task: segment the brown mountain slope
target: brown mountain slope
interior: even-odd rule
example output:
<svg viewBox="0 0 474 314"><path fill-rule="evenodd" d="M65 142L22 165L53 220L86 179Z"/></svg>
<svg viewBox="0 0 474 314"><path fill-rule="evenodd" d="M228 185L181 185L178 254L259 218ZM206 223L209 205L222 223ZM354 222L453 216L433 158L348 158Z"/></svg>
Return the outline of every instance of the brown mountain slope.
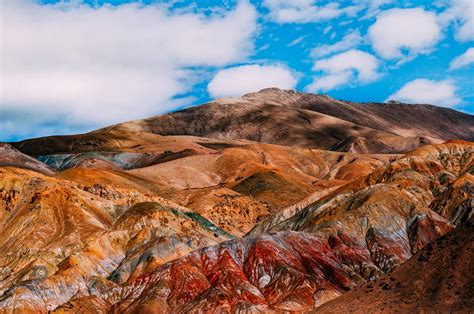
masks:
<svg viewBox="0 0 474 314"><path fill-rule="evenodd" d="M216 102L148 119L130 122L105 128L81 135L61 136L56 136L27 140L11 144L21 151L29 155L45 155L61 153L108 150L115 146L128 147L138 147L158 141L158 135L169 135L185 137L190 135L205 138L212 138L219 141L244 140L290 146L296 146L325 149L349 137L363 138L366 143L364 150L353 152L368 153L395 153L412 149L417 147L422 143L427 144L438 141L431 138L416 136L403 137L383 131L376 130L312 111L297 109L287 106L243 102L237 99L229 102ZM213 147L217 147L214 143L209 143Z"/></svg>
<svg viewBox="0 0 474 314"><path fill-rule="evenodd" d="M167 135L182 135L186 134L219 139L244 139L259 142L290 146L297 146L326 149L347 138L352 137L363 138L366 143L363 150L354 152L367 153L394 153L403 152L417 147L421 144L428 144L439 140L429 137L415 135L405 136L400 136L387 131L377 130L328 115L313 111L295 108L291 106L263 103L254 103L241 99L226 99L168 114L143 120L135 121L111 127L105 130L115 130L131 128L140 128L145 132Z"/></svg>
<svg viewBox="0 0 474 314"><path fill-rule="evenodd" d="M342 142L356 138L363 142L363 150L358 152L403 152L434 141L455 139L474 140L474 116L458 112L450 109L427 105L387 104L370 103L366 104L339 101L326 96L293 92L276 89L268 89L246 95L240 98L230 99L222 99L200 106L165 115L123 124L115 127L139 128L147 132L172 135L181 134L195 135L213 138L242 139L285 145L304 146L326 149L332 146L341 149L347 149Z"/></svg>
<svg viewBox="0 0 474 314"><path fill-rule="evenodd" d="M50 167L34 158L24 154L19 151L10 145L5 143L0 143L0 167L8 167L6 166L17 167L27 169L42 173L48 175L54 175L55 171Z"/></svg>
<svg viewBox="0 0 474 314"><path fill-rule="evenodd" d="M374 313L378 312L391 313L440 312L445 312L465 313L472 312L474 303L474 247L474 221L470 219L460 226L427 246L391 274L376 281L363 285L348 293L316 309L315 313Z"/></svg>
<svg viewBox="0 0 474 314"><path fill-rule="evenodd" d="M447 108L423 104L410 105L396 102L382 103L359 103L337 100L327 96L276 89L266 89L259 92L245 95L242 98L258 102L279 102L294 107L313 111L336 117L343 120L382 131L394 133L403 136L423 136L436 138L444 140L461 139L474 141L474 116Z"/></svg>
<svg viewBox="0 0 474 314"><path fill-rule="evenodd" d="M143 145L157 139L156 135L188 135L224 140L246 140L283 145L306 147L363 153L392 153L405 152L420 146L452 139L474 140L474 116L455 111L450 109L427 105L356 103L340 101L323 95L307 94L275 89L266 89L259 92L245 95L240 98L230 99L219 99L203 105L147 119L124 123L81 135L48 137L23 141L11 144L28 155L41 155L70 152L102 150L112 143L130 147Z"/></svg>
<svg viewBox="0 0 474 314"><path fill-rule="evenodd" d="M168 151L178 152L189 150L196 152L208 152L216 147L228 147L237 146L244 143L248 143L248 141L222 141L191 136L180 136L172 137L149 133L128 128L119 128L115 130L97 130L89 133L65 136L51 136L27 140L10 144L27 155L33 156L63 154L75 154L100 151L107 152L114 152L145 153L149 152L156 153L165 153Z"/></svg>

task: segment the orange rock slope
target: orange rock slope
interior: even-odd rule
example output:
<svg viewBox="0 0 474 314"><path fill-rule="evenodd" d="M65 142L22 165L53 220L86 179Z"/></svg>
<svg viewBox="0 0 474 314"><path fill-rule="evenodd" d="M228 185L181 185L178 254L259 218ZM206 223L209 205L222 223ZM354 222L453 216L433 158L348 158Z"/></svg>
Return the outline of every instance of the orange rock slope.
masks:
<svg viewBox="0 0 474 314"><path fill-rule="evenodd" d="M82 307L115 312L146 312L160 309L165 312L208 311L308 311L336 297L353 288L391 272L430 242L453 229L456 225L432 210L429 205L438 201L432 190L443 186L443 173L448 172L456 176L462 176L465 169L472 167L474 146L470 143L456 144L449 143L433 147L433 154L427 154L423 151L415 152L373 172L367 176L347 184L315 203L308 206L282 222L265 222L246 237L199 250L159 267L135 280L119 282L119 286L88 296L77 298L59 308L60 311L75 310ZM445 163L447 153L449 162Z"/></svg>
<svg viewBox="0 0 474 314"><path fill-rule="evenodd" d="M281 208L259 201L255 186L237 193L235 186L248 181L271 162L274 172L283 173L289 182L301 184L309 176L298 168L276 166L293 162L295 151L282 158L281 148L254 145L239 148L252 156L256 149L267 154L266 162L253 162L256 172L246 173L247 178L198 188L170 187L143 176L123 170L72 168L51 177L28 170L6 167L2 169L2 205L5 209L2 219L6 237L2 238L2 289L1 308L37 312L57 309L63 311L85 308L109 311L141 311L146 309L191 310L309 310L361 284L391 271L427 244L470 217L472 197L468 187L472 185L473 144L460 142L426 147L400 157L387 155L384 163L379 156L354 156L338 153L308 152L312 154L323 154L326 166L318 173L313 170L312 174L321 176L316 185L324 196L314 201L308 190L309 205L304 199L287 208ZM343 180L352 170L349 166L362 161L365 166L374 161L378 166L361 178L351 175ZM223 171L214 164L222 165L227 159L216 162L214 152L204 168L197 163L192 171L211 169L218 175ZM239 236L255 223L258 223L246 237L221 244L217 243ZM255 185L274 186L274 175ZM228 149L216 153L219 159L229 154ZM231 165L242 165L242 161L233 157ZM289 186L279 185L273 194ZM172 200L188 205L183 208Z"/></svg>

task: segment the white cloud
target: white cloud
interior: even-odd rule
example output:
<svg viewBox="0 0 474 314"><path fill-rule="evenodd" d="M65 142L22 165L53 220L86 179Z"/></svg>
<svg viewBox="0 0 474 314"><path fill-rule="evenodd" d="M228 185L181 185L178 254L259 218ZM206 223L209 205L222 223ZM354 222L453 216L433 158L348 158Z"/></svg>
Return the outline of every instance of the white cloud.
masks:
<svg viewBox="0 0 474 314"><path fill-rule="evenodd" d="M438 81L425 79L417 79L407 83L398 91L387 98L387 100L395 100L408 103L425 104L431 104L446 107L451 107L457 105L461 102L461 99L456 96L456 86L449 80Z"/></svg>
<svg viewBox="0 0 474 314"><path fill-rule="evenodd" d="M382 7L386 5L390 4L394 2L393 0L362 0L362 4L364 1L367 7L367 11L364 17L362 18L367 19L372 18L380 13Z"/></svg>
<svg viewBox="0 0 474 314"><path fill-rule="evenodd" d="M323 44L316 47L311 51L311 56L315 58L319 58L338 52L350 49L355 47L359 45L363 40L359 30L354 30L356 31L351 31L343 37L340 41L335 43L331 45L327 44Z"/></svg>
<svg viewBox="0 0 474 314"><path fill-rule="evenodd" d="M368 29L368 36L374 50L377 54L386 59L398 59L408 57L419 54L429 53L442 37L441 28L437 23L437 19L434 13L426 11L421 8L401 9L397 8L382 12L377 17L377 21ZM408 56L402 52L405 50L408 51Z"/></svg>
<svg viewBox="0 0 474 314"><path fill-rule="evenodd" d="M463 54L453 59L450 63L449 69L452 70L458 69L467 66L471 64L474 64L474 47L471 47L466 50Z"/></svg>
<svg viewBox="0 0 474 314"><path fill-rule="evenodd" d="M171 13L162 5L125 4L117 6L106 5L94 7L74 1L52 5L41 5L33 1L19 0L2 0L1 66L0 132L3 136L18 135L22 130L27 133L42 127L46 128L63 123L77 131L102 125L164 112L178 105L172 97L189 91L196 78L196 72L188 67L210 67L221 66L244 60L253 51L253 34L256 29L256 9L246 1L241 1L234 9L209 16L191 12ZM35 120L24 119L28 115L34 116Z"/></svg>
<svg viewBox="0 0 474 314"><path fill-rule="evenodd" d="M379 8L385 5L390 4L394 2L394 0L368 0L369 2L369 7L372 8Z"/></svg>
<svg viewBox="0 0 474 314"><path fill-rule="evenodd" d="M452 22L456 23L455 24L455 38L459 41L470 41L474 40L474 0L451 0L448 9L439 16L439 22L445 26Z"/></svg>
<svg viewBox="0 0 474 314"><path fill-rule="evenodd" d="M264 0L263 5L270 10L270 18L274 21L280 23L300 23L319 22L335 18L344 15L352 16L357 12L358 8L357 6L349 6L341 8L339 3L335 2L331 2L321 6L317 5L315 0L294 0L290 1L284 0Z"/></svg>
<svg viewBox="0 0 474 314"><path fill-rule="evenodd" d="M373 17L379 13L382 7L394 2L394 0L363 0L341 1L300 0L264 0L263 5L270 10L269 18L278 23L312 23L319 22L341 17L345 17L352 19L357 16L362 12L364 14L358 19L368 19ZM343 23L348 23L351 21L343 21Z"/></svg>
<svg viewBox="0 0 474 314"><path fill-rule="evenodd" d="M323 35L325 35L329 33L332 29L333 28L330 24L329 26L326 26L323 30Z"/></svg>
<svg viewBox="0 0 474 314"><path fill-rule="evenodd" d="M380 75L378 72L379 62L373 55L359 50L351 50L335 55L329 58L316 61L312 70L321 71L325 74L323 76L315 79L306 89L311 92L326 91L336 88L349 83L352 81L361 84L365 84L376 80Z"/></svg>
<svg viewBox="0 0 474 314"><path fill-rule="evenodd" d="M288 44L287 43L287 47L291 47L297 45L302 42L305 38L304 36L301 36L297 38L292 41Z"/></svg>
<svg viewBox="0 0 474 314"><path fill-rule="evenodd" d="M276 87L284 89L293 89L297 82L295 76L288 70L282 66L274 65L244 65L241 66L225 69L218 72L208 85L208 91L212 97L229 97L240 96L246 93L253 92L270 87Z"/></svg>
<svg viewBox="0 0 474 314"><path fill-rule="evenodd" d="M341 72L331 73L316 79L309 85L305 89L310 92L329 91L338 87L346 84L350 81L354 74L350 71Z"/></svg>

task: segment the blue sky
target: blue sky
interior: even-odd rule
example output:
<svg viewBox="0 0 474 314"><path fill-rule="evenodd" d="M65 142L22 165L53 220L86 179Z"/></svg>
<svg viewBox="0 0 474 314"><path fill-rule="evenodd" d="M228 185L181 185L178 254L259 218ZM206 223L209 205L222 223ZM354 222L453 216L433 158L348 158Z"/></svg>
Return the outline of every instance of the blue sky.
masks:
<svg viewBox="0 0 474 314"><path fill-rule="evenodd" d="M311 0L217 1L123 1L119 0L65 1L0 0L2 5L0 129L0 140L7 141L39 136L83 132L122 121L143 118L206 102L215 97L234 97L266 87L277 87L326 94L338 99L382 102L392 99L413 103L429 103L452 108L474 114L474 0L433 1L349 0L336 2Z"/></svg>

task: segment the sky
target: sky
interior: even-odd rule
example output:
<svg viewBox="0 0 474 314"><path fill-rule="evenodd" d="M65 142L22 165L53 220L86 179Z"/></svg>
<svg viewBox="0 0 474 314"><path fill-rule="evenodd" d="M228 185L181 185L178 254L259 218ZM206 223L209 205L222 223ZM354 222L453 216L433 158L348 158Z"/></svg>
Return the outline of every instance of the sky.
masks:
<svg viewBox="0 0 474 314"><path fill-rule="evenodd" d="M368 0L322 1L314 0L219 1L215 0L187 1L69 0L0 0L0 141L12 141L41 136L85 132L115 123L148 117L200 104L221 97L235 97L268 87L276 87L307 92L327 94L334 98L360 102L382 102L394 100L410 103L428 103L474 114L474 0L414 1Z"/></svg>

